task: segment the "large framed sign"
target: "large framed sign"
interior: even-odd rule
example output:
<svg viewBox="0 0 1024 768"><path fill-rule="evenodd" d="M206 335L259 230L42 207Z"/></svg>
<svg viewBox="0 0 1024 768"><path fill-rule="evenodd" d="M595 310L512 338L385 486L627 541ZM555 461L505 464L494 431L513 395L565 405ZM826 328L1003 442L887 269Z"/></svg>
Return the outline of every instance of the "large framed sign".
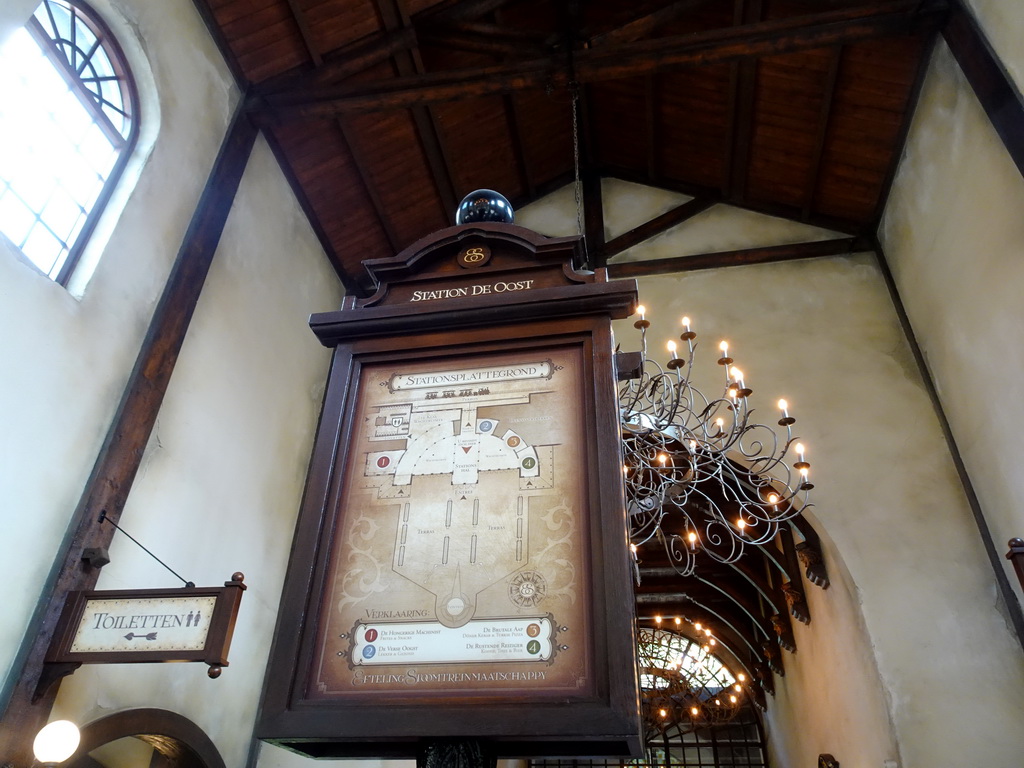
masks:
<svg viewBox="0 0 1024 768"><path fill-rule="evenodd" d="M522 692L570 695L588 684L590 621L583 595L589 565L586 543L585 434L580 411L582 351L579 346L531 348L481 355L373 364L361 367L354 431L343 478L338 521L320 612L311 698L404 697L417 690L434 697Z"/></svg>
<svg viewBox="0 0 1024 768"><path fill-rule="evenodd" d="M424 739L469 737L486 740L498 755L629 754L640 748L633 625L611 354L610 318L631 312L636 283L614 285L574 270L575 239L551 241L517 227L491 224L452 228L377 267L382 287L373 298L311 319L315 332L336 352L283 599L257 736L314 757L413 756Z"/></svg>

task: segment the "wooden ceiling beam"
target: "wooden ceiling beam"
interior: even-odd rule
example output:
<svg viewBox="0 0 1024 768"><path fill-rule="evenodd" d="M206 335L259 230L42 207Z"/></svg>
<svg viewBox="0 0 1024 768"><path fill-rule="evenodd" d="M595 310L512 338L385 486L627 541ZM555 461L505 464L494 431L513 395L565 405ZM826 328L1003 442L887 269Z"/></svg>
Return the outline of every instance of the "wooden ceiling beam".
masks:
<svg viewBox="0 0 1024 768"><path fill-rule="evenodd" d="M411 112L422 148L440 199L446 221L453 222L457 202L448 154L435 116L427 105L410 105ZM412 24L400 0L374 0L385 26L388 31L411 28ZM396 53L395 64L400 77L423 77L424 67L417 48Z"/></svg>
<svg viewBox="0 0 1024 768"><path fill-rule="evenodd" d="M605 250L606 257L610 259L628 249L670 229L690 219L711 207L720 201L716 198L694 198L615 238L607 243Z"/></svg>
<svg viewBox="0 0 1024 768"><path fill-rule="evenodd" d="M348 152L352 160L364 190L369 199L390 247L395 254L402 249L403 245L392 225L390 219L379 195L365 159L355 140L351 130L344 118L337 118L336 123Z"/></svg>
<svg viewBox="0 0 1024 768"><path fill-rule="evenodd" d="M765 201L748 200L729 204L740 209L802 223L858 237L870 237L862 223L835 217L813 214L806 218L802 217L801 209L795 206ZM653 186L691 196L714 199L721 197L721 189L701 185L685 183L662 178ZM603 166L601 175L640 184L651 184L646 174L635 170L616 166Z"/></svg>
<svg viewBox="0 0 1024 768"><path fill-rule="evenodd" d="M531 199L537 194L530 169L530 164L522 137L519 118L514 95L506 94L503 98L503 103L512 151L523 193L526 197Z"/></svg>
<svg viewBox="0 0 1024 768"><path fill-rule="evenodd" d="M613 264L608 266L609 276L617 279L755 264L769 263L852 253L871 250L871 242L863 236L828 240L699 254L647 261Z"/></svg>
<svg viewBox="0 0 1024 768"><path fill-rule="evenodd" d="M921 5L919 0L900 0L782 19L778 19L690 35L669 37L574 51L573 62L576 82L583 83L645 75L661 71L725 62L755 59L762 56L833 46L852 42L937 28L944 18L944 10ZM406 75L367 83L309 87L248 100L249 110L266 110L271 118L280 120L329 117L348 112L367 112L405 108L533 88L567 87L570 77L564 57L552 56L524 62L425 74Z"/></svg>
<svg viewBox="0 0 1024 768"><path fill-rule="evenodd" d="M417 15L415 21L419 21L421 17L434 22L438 21L451 22L476 19L495 11L507 4L511 0L444 0L436 5Z"/></svg>
<svg viewBox="0 0 1024 768"><path fill-rule="evenodd" d="M657 184L660 177L660 173L658 161L658 141L659 137L658 122L659 86L659 79L657 73L652 73L645 78L645 102L647 175L651 184Z"/></svg>
<svg viewBox="0 0 1024 768"><path fill-rule="evenodd" d="M802 215L805 219L810 216L813 209L822 165L834 98L843 52L843 46L837 46L832 49L828 69L824 77L822 101L820 109L812 156L812 160L804 192L804 202L802 208Z"/></svg>
<svg viewBox="0 0 1024 768"><path fill-rule="evenodd" d="M340 82L387 60L398 53L416 46L417 36L414 29L409 28L374 35L322 57L321 64L315 69L292 70L264 81L252 88L252 92L258 94L286 93L296 89L310 88Z"/></svg>
<svg viewBox="0 0 1024 768"><path fill-rule="evenodd" d="M953 0L949 21L942 31L944 38L996 131L1021 174L1024 175L1024 97L996 53L977 21L962 0Z"/></svg>
<svg viewBox="0 0 1024 768"><path fill-rule="evenodd" d="M263 134L283 173L301 209L305 215L347 294L365 295L368 291L372 292L372 286L368 284L361 286L359 282L359 275L350 274L326 232L303 186L296 176L288 156L274 132L270 130L263 130Z"/></svg>
<svg viewBox="0 0 1024 768"><path fill-rule="evenodd" d="M589 45L596 46L631 42L651 36L658 28L679 18L686 13L707 4L710 0L678 0L653 12L639 16L616 28L589 36Z"/></svg>
<svg viewBox="0 0 1024 768"><path fill-rule="evenodd" d="M320 67L324 61L313 40L307 17L297 0L286 0L299 32L304 45L315 67Z"/></svg>
<svg viewBox="0 0 1024 768"><path fill-rule="evenodd" d="M548 50L542 43L526 42L509 38L505 39L481 36L446 28L430 27L420 31L418 36L422 44L502 57L520 57L527 52L537 55L544 55Z"/></svg>
<svg viewBox="0 0 1024 768"><path fill-rule="evenodd" d="M727 149L726 173L724 191L727 198L733 202L740 202L745 199L752 143L756 93L757 59L743 59L732 63L730 81L730 143ZM734 18L737 25L751 25L762 21L762 0L736 0Z"/></svg>

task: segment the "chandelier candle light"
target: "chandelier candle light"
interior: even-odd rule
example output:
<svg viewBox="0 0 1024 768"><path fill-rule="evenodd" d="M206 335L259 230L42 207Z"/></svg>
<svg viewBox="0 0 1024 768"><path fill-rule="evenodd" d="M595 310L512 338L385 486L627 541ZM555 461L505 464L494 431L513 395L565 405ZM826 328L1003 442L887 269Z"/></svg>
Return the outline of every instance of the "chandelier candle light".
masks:
<svg viewBox="0 0 1024 768"><path fill-rule="evenodd" d="M640 547L656 540L664 549L673 568L682 575L694 574L701 553L719 562L730 563L740 559L746 546L766 544L775 537L781 524L809 508L809 468L804 447L792 434L793 419L786 400L779 400L781 434L772 426L753 422L748 400L752 393L741 370L735 366L726 341L720 343L718 364L723 367L725 380L723 394L710 399L691 383L696 339L688 317L683 317L681 340L687 346L682 358L676 341L668 341L669 360L664 368L648 356L646 334L650 324L645 306L637 306L640 319L633 324L641 333L641 366L639 376L625 382L619 392L620 420L623 434L624 468L631 547L635 561Z"/></svg>

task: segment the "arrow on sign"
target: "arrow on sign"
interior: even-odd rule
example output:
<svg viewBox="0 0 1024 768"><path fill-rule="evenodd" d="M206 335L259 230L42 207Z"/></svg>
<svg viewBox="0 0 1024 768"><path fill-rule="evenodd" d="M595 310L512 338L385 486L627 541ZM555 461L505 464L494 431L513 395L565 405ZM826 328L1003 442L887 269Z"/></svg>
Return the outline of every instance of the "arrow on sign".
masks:
<svg viewBox="0 0 1024 768"><path fill-rule="evenodd" d="M139 639L156 640L157 636L157 632L153 632L146 634L140 634L128 633L123 637L128 640Z"/></svg>

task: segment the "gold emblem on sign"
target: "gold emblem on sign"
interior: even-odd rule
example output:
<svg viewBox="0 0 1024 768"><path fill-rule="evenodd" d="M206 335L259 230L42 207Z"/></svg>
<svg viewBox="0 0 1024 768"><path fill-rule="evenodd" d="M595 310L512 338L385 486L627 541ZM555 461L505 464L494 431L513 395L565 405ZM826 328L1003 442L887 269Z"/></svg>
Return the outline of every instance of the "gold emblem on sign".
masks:
<svg viewBox="0 0 1024 768"><path fill-rule="evenodd" d="M485 245L468 246L458 254L457 261L459 265L465 268L476 268L484 265L490 260L491 254L490 248Z"/></svg>

